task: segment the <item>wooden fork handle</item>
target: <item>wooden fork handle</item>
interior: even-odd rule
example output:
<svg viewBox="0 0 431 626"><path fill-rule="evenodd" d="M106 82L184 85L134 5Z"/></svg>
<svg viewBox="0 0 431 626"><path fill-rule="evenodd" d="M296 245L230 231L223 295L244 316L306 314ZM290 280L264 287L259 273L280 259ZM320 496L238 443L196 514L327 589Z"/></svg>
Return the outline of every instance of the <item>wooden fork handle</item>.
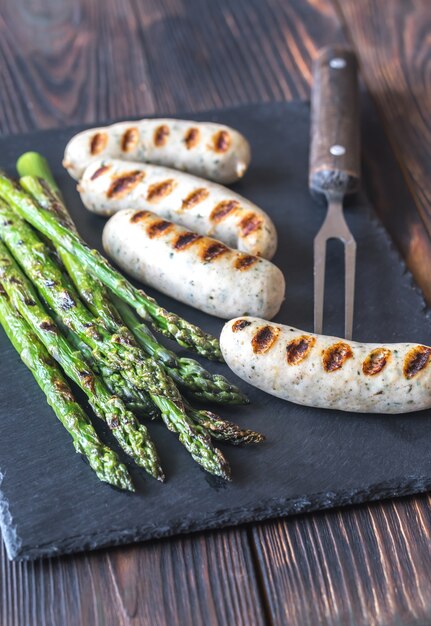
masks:
<svg viewBox="0 0 431 626"><path fill-rule="evenodd" d="M309 186L312 191L320 193L337 192L344 194L357 192L360 181L360 139L359 96L356 59L353 50L338 46L322 48L314 64L311 109L311 142L309 172Z"/></svg>

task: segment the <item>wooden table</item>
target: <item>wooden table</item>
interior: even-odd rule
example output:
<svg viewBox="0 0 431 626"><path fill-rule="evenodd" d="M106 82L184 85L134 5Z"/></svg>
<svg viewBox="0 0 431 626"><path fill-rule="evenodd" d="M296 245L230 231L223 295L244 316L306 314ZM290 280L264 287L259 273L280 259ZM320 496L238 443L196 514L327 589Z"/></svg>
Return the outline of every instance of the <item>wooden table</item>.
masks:
<svg viewBox="0 0 431 626"><path fill-rule="evenodd" d="M364 83L367 130L364 140L364 164L368 191L380 215L431 303L431 184L430 49L431 4L426 0L151 0L2 0L0 11L0 131L6 134L122 116L214 108L243 103L309 98L310 64L321 44L350 41L358 54ZM423 496L304 516L222 531L28 564L9 564L2 547L0 570L0 625L5 626L205 626L318 625L414 625L431 624L431 498Z"/></svg>

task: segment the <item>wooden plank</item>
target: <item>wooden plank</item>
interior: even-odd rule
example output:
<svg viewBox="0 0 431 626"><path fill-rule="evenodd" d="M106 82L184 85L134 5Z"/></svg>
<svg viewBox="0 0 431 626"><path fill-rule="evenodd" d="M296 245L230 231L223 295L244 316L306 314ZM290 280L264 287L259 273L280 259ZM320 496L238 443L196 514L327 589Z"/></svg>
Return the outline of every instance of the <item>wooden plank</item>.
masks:
<svg viewBox="0 0 431 626"><path fill-rule="evenodd" d="M0 80L3 88L0 97L0 130L3 134L23 132L37 128L59 127L80 122L152 113L154 108L145 53L142 49L138 30L130 0L104 0L100 2L81 0L72 3L67 0L3 0L0 10L0 54L3 61L0 65Z"/></svg>
<svg viewBox="0 0 431 626"><path fill-rule="evenodd" d="M217 626L263 626L265 622L259 607L259 593L253 571L252 558L245 529L226 532L217 532L94 553L31 563L7 563L3 546L1 557L0 623L4 626L50 625L84 626L143 626L183 626L187 624L207 624Z"/></svg>
<svg viewBox="0 0 431 626"><path fill-rule="evenodd" d="M222 0L218 2L179 0L106 0L102 3L85 0L72 4L64 0L3 0L0 12L0 83L0 132L17 132L118 116L208 108L254 101L286 100L308 97L311 61L319 45L341 39L340 25L329 0L286 2L282 0ZM0 616L2 625L43 624L183 624L204 622L208 624L264 624L247 537L243 530L204 535L35 564L9 565L2 551L0 569ZM273 624L343 623L353 614L365 624L380 624L399 612L404 624L429 621L429 499L421 499L307 517L255 527L252 537ZM425 15L412 25L411 7L425 11L425 3L385 3L385 11L374 1L349 0L341 5L356 45L362 46L360 57L366 81L392 126L392 104L402 130L392 144L417 199L427 198L429 190L422 176L409 174L416 154L428 156L418 96L411 97L411 83L406 85L410 101L393 97L397 91L399 64L395 42L404 31L409 42L404 55L414 67L415 85L421 86L426 48L417 44L413 60L413 40L424 41ZM385 185L384 180L399 179L397 168L383 174L379 171L388 149L378 140L366 150L379 212L392 229L412 266L419 270L418 256L430 243L421 233L421 223L406 189ZM408 202L409 214L403 215L401 201L395 219L390 210L400 196ZM408 152L409 167L404 166L403 143L411 141ZM389 85L393 90L389 102L381 91ZM391 52L385 52L385 37L391 40ZM379 51L363 50L371 41ZM413 111L415 125L406 126Z"/></svg>
<svg viewBox="0 0 431 626"><path fill-rule="evenodd" d="M157 111L201 110L244 103L307 98L310 78L310 61L318 47L338 36L338 21L326 2L285 2L281 0L244 0L209 2L205 0L197 0L192 3L186 0L134 0L137 16L145 32L144 41Z"/></svg>
<svg viewBox="0 0 431 626"><path fill-rule="evenodd" d="M335 625L370 626L427 624L431 622L431 584L429 573L431 566L430 538L431 520L429 495L415 498L305 516L258 526L253 529L258 560L268 600L270 617L274 626L318 626Z"/></svg>
<svg viewBox="0 0 431 626"><path fill-rule="evenodd" d="M412 2L386 2L383 10L382 3L377 0L333 0L337 3L340 16L344 21L346 33L357 51L364 80L377 108L398 165L393 167L392 174L388 176L388 168L379 174L381 159L375 165L373 178L377 192L382 219L389 226L394 239L430 303L431 299L431 284L428 271L431 261L430 243L431 227L431 187L430 183L431 143L431 127L429 113L431 106L428 69L431 57L429 34L431 26L431 12L428 0L416 0ZM399 167L420 214L415 216L409 207L411 203L404 192L402 203L397 194Z"/></svg>

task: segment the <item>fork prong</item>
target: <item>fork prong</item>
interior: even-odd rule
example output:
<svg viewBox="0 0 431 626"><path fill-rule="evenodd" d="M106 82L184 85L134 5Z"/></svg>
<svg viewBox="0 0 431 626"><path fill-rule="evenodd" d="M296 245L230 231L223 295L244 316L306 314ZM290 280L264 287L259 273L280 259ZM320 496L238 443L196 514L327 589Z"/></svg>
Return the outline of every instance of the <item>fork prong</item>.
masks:
<svg viewBox="0 0 431 626"><path fill-rule="evenodd" d="M323 326L323 312L324 302L325 280L326 252L326 237L319 231L314 240L314 332L317 334L322 334Z"/></svg>
<svg viewBox="0 0 431 626"><path fill-rule="evenodd" d="M356 243L352 236L344 242L345 250L345 338L350 340L352 339L354 302L355 280L356 252Z"/></svg>

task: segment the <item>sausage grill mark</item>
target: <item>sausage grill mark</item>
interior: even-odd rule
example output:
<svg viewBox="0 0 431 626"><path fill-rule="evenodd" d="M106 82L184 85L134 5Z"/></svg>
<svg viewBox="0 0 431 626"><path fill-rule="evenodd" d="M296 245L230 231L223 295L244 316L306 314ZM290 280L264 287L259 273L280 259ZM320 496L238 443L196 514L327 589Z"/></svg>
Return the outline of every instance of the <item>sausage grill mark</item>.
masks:
<svg viewBox="0 0 431 626"><path fill-rule="evenodd" d="M251 325L251 322L247 320L241 319L236 321L235 321L233 325L232 326L232 331L234 332L238 332Z"/></svg>
<svg viewBox="0 0 431 626"><path fill-rule="evenodd" d="M277 340L280 330L279 328L270 326L263 326L256 332L252 340L252 345L253 351L257 354L263 354L269 351Z"/></svg>
<svg viewBox="0 0 431 626"><path fill-rule="evenodd" d="M121 148L123 152L129 152L133 150L136 146L138 142L139 138L139 133L138 128L133 127L126 130L123 135L121 141Z"/></svg>
<svg viewBox="0 0 431 626"><path fill-rule="evenodd" d="M114 179L109 188L107 192L107 198L121 198L128 194L143 180L145 176L145 172L141 170L134 170L116 177Z"/></svg>
<svg viewBox="0 0 431 626"><path fill-rule="evenodd" d="M307 335L303 335L296 338L289 342L286 347L286 353L287 363L290 365L296 365L300 363L307 358L316 341L315 337Z"/></svg>
<svg viewBox="0 0 431 626"><path fill-rule="evenodd" d="M139 223L137 222L142 221L149 215L149 211L141 210L136 212L131 216L130 221L132 223Z"/></svg>
<svg viewBox="0 0 431 626"><path fill-rule="evenodd" d="M209 195L209 191L204 188L198 188L190 193L182 202L182 209L189 209L195 206L206 199Z"/></svg>
<svg viewBox="0 0 431 626"><path fill-rule="evenodd" d="M172 192L175 187L174 179L168 179L159 183L155 183L149 186L147 193L147 201L154 203L159 202L162 198L167 196Z"/></svg>
<svg viewBox="0 0 431 626"><path fill-rule="evenodd" d="M155 131L154 132L154 144L158 147L164 146L166 144L168 137L170 133L169 127L166 125L162 125L158 127L157 127Z"/></svg>
<svg viewBox="0 0 431 626"><path fill-rule="evenodd" d="M200 139L200 132L198 128L194 127L188 129L185 135L184 139L187 149L191 149L195 147L199 143Z"/></svg>
<svg viewBox="0 0 431 626"><path fill-rule="evenodd" d="M430 359L431 353L431 348L423 345L419 345L414 348L410 350L405 359L404 364L404 375L407 379L411 379L415 376L428 365Z"/></svg>
<svg viewBox="0 0 431 626"><path fill-rule="evenodd" d="M96 155L104 150L106 146L108 141L108 137L106 133L96 133L91 137L90 144L90 151L91 155Z"/></svg>
<svg viewBox="0 0 431 626"><path fill-rule="evenodd" d="M216 206L212 211L210 215L210 220L218 223L225 219L228 215L237 209L240 205L239 201L235 200L227 200L219 202Z"/></svg>
<svg viewBox="0 0 431 626"><path fill-rule="evenodd" d="M183 250L187 248L203 237L193 232L188 231L178 236L174 244L174 248L177 250Z"/></svg>
<svg viewBox="0 0 431 626"><path fill-rule="evenodd" d="M364 361L362 365L362 370L364 374L369 376L373 376L379 373L383 370L387 363L390 357L391 353L390 349L382 348L376 348L369 353Z"/></svg>
<svg viewBox="0 0 431 626"><path fill-rule="evenodd" d="M201 257L204 262L210 262L228 252L230 251L225 245L219 242L213 242L201 252Z"/></svg>
<svg viewBox="0 0 431 626"><path fill-rule="evenodd" d="M225 130L221 130L213 136L214 148L215 152L220 153L224 153L229 149L231 141L229 133Z"/></svg>
<svg viewBox="0 0 431 626"><path fill-rule="evenodd" d="M96 179L111 169L111 166L109 165L103 165L100 167L91 175L90 180L92 181Z"/></svg>
<svg viewBox="0 0 431 626"><path fill-rule="evenodd" d="M234 265L235 269L237 269L241 271L245 271L251 268L258 260L259 259L255 256L249 255L242 255L240 256L235 261Z"/></svg>
<svg viewBox="0 0 431 626"><path fill-rule="evenodd" d="M248 236L260 228L262 223L262 219L256 214L252 212L245 215L241 220L239 224L243 238Z"/></svg>
<svg viewBox="0 0 431 626"><path fill-rule="evenodd" d="M328 372L332 372L337 370L341 368L344 364L346 360L353 357L353 353L351 347L347 344L341 341L334 344L326 349L323 354L323 363L324 369Z"/></svg>
<svg viewBox="0 0 431 626"><path fill-rule="evenodd" d="M165 234L172 229L173 225L171 222L165 220L161 220L154 223L147 227L147 233L150 238L158 237L163 234Z"/></svg>

